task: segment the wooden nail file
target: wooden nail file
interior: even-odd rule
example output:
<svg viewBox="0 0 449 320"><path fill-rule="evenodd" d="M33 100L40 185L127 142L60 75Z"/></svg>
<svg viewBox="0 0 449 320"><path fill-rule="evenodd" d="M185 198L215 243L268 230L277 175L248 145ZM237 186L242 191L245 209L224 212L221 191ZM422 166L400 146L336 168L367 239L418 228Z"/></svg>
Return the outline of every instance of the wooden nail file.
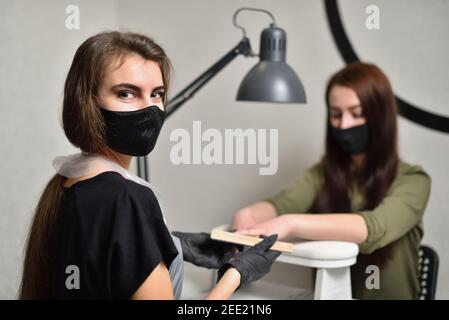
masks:
<svg viewBox="0 0 449 320"><path fill-rule="evenodd" d="M212 230L211 235L211 239L227 242L249 246L253 246L258 243L264 239L261 238L234 233L221 230ZM294 244L288 242L276 241L271 248L272 250L289 253L292 253L294 249Z"/></svg>

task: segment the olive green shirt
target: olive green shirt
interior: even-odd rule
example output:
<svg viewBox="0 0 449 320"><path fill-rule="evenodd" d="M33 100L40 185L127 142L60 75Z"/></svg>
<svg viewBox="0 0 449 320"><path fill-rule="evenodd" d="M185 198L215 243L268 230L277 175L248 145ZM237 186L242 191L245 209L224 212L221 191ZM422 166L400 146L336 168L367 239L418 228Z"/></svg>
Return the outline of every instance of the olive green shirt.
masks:
<svg viewBox="0 0 449 320"><path fill-rule="evenodd" d="M361 215L365 220L368 231L368 236L365 242L359 244L359 253L356 264L351 267L351 276L353 297L357 299L416 299L419 292L418 252L423 233L422 217L430 194L431 179L421 166L408 164L403 161L399 161L396 177L383 200L374 210L362 211L360 209L363 200L354 175L352 179L352 187L349 192L352 212ZM265 199L275 207L278 214L295 213L309 213L315 199L320 189L324 179L323 164L319 162L306 170L295 184L272 197ZM380 279L380 288L368 288L366 284L375 284L372 277L373 271L366 268L370 265L375 265L379 267ZM379 259L377 250L388 246L389 259Z"/></svg>

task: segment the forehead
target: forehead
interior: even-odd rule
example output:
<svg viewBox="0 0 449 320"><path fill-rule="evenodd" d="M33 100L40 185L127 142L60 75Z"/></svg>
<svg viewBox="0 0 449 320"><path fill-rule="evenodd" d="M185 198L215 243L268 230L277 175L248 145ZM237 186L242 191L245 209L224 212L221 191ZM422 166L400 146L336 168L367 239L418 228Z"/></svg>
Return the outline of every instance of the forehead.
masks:
<svg viewBox="0 0 449 320"><path fill-rule="evenodd" d="M131 55L124 55L114 60L106 69L103 80L104 84L112 86L119 83L130 83L143 88L151 90L153 87L163 86L163 79L161 70L158 63L151 60L147 60L138 55L133 54Z"/></svg>
<svg viewBox="0 0 449 320"><path fill-rule="evenodd" d="M360 104L360 101L355 91L351 88L338 85L336 85L331 88L329 95L329 102L330 106L335 108L344 109L355 106Z"/></svg>

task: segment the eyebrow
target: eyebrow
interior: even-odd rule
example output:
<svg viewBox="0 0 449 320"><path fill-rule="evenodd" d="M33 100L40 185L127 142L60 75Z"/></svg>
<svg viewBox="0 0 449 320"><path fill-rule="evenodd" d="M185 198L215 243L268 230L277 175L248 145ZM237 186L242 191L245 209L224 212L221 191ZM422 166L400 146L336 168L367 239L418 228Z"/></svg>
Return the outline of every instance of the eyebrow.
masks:
<svg viewBox="0 0 449 320"><path fill-rule="evenodd" d="M359 104L355 105L348 107L349 110L351 110L361 107L361 106L362 105ZM334 106L330 106L331 109L336 109L340 110L340 108Z"/></svg>
<svg viewBox="0 0 449 320"><path fill-rule="evenodd" d="M112 85L112 89L116 89L117 88L122 87L137 91L143 91L140 87L130 83L120 83L113 86ZM165 86L161 85L161 86L154 87L152 91L160 91L165 90Z"/></svg>

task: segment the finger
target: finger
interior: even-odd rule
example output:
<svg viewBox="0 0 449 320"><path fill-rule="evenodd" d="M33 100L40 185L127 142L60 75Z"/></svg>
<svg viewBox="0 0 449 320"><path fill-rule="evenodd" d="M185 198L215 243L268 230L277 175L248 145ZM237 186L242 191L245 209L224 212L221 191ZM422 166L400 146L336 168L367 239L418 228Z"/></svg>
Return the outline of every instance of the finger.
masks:
<svg viewBox="0 0 449 320"><path fill-rule="evenodd" d="M281 252L279 251L272 250L268 250L265 254L266 257L271 261L273 261L277 259L281 254Z"/></svg>
<svg viewBox="0 0 449 320"><path fill-rule="evenodd" d="M256 246L264 251L266 251L271 248L271 247L276 241L278 237L277 233L267 237L265 237L263 241L259 242Z"/></svg>

